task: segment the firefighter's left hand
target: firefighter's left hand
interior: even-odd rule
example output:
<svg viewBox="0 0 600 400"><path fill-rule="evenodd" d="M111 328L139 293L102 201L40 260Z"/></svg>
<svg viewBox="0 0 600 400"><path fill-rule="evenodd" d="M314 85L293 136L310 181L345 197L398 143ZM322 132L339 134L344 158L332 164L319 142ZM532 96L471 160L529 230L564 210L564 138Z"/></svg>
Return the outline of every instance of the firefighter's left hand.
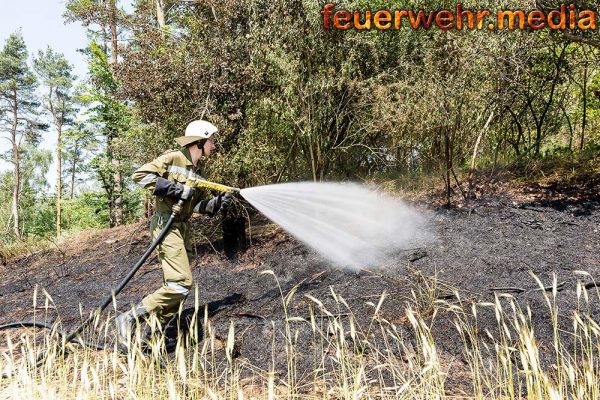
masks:
<svg viewBox="0 0 600 400"><path fill-rule="evenodd" d="M233 200L233 196L231 192L227 192L221 195L220 206L223 209L227 209L231 204Z"/></svg>
<svg viewBox="0 0 600 400"><path fill-rule="evenodd" d="M199 203L194 210L196 212L207 214L214 216L222 207L227 208L230 204L232 200L232 196L231 193L221 193L217 196L216 196L209 200L204 200Z"/></svg>

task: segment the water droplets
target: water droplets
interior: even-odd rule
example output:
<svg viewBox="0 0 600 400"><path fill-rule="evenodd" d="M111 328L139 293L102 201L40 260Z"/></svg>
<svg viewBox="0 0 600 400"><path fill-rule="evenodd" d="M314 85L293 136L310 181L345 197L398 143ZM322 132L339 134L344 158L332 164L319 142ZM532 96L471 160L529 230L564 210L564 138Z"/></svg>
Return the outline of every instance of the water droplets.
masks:
<svg viewBox="0 0 600 400"><path fill-rule="evenodd" d="M335 264L340 266L356 268L385 265L391 262L394 255L400 250L418 246L428 236L425 229L427 219L420 213L397 199L353 183L325 183L299 182L262 186L244 189L241 194L255 207L261 212L301 241Z"/></svg>

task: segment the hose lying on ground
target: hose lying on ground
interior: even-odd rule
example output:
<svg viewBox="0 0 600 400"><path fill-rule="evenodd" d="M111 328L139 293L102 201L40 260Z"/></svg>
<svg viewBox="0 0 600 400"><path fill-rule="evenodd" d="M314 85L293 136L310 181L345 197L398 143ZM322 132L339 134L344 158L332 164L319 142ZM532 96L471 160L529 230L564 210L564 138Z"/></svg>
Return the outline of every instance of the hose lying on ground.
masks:
<svg viewBox="0 0 600 400"><path fill-rule="evenodd" d="M175 218L180 213L182 201L181 199L173 208L171 215L161 231L135 265L117 287L113 289L103 302L98 309L94 312L75 329L70 334L58 329L53 325L46 324L41 322L27 321L16 321L8 324L0 325L0 331L7 329L27 327L35 327L45 329L54 330L61 336L63 343L74 343L100 350L105 348L100 345L87 343L76 337L105 309L122 290L134 276L157 246L164 238ZM37 357L38 364L48 350L41 352ZM5 378L7 377L4 373L1 377Z"/></svg>
<svg viewBox="0 0 600 400"><path fill-rule="evenodd" d="M76 343L81 345L99 350L104 350L104 345L87 343L76 337L106 308L128 283L145 262L154 250L163 240L176 217L182 211L183 200L180 199L172 208L172 213L161 231L135 265L117 287L113 289L103 302L98 309L94 312L75 329L71 333L67 333L50 324L32 321L16 321L8 324L0 325L0 331L8 329L28 327L35 327L45 329L53 330L60 335L63 344L68 343ZM223 192L240 193L240 189L227 186L204 180L194 182L190 182L194 187L211 189ZM235 294L217 303L226 304L228 301L235 302L240 300L243 296ZM48 350L44 350L36 358L38 365ZM6 374L2 374L2 379L9 376Z"/></svg>

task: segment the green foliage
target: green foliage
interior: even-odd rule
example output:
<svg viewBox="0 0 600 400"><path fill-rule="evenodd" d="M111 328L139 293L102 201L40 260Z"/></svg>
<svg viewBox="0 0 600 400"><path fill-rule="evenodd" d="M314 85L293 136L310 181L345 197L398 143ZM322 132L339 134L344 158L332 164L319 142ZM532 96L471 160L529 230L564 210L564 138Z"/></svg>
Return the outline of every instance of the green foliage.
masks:
<svg viewBox="0 0 600 400"><path fill-rule="evenodd" d="M8 37L0 54L0 115L11 112L16 108L19 114L19 118L16 122L16 127L19 134L27 135L30 143L39 137L39 130L47 127L37 119L39 103L35 91L38 84L35 76L27 63L28 54L26 45L20 32L15 32ZM7 131L13 122L12 120L3 120L2 131Z"/></svg>
<svg viewBox="0 0 600 400"><path fill-rule="evenodd" d="M74 122L70 113L61 153L65 159L64 184L72 189L65 207L65 227L71 230L112 224L111 211L119 197L127 221L139 216L140 193L127 178L136 167L175 145L173 138L181 135L189 121L203 117L219 126L217 155L203 161L202 172L209 179L242 187L293 180L368 179L396 181L392 186L410 187L406 180L442 176L450 187L450 171L469 167L477 138L481 135L475 165L525 163L538 158L575 157L580 153L597 152L600 141L600 77L597 59L600 47L586 32L574 32L571 37L563 32L438 30L412 30L406 18L403 29L386 31L324 30L321 12L323 3L305 0L238 0L181 2L136 0L132 15L118 8L117 1L67 0L65 15L68 21L79 21L91 30L88 55L89 77L75 99L88 107L83 120ZM31 144L39 140L35 78L28 69L26 47L19 33L11 36L0 56L0 117L6 117L11 105L6 100L12 88L19 86L23 116L17 131ZM68 65L60 55L49 49L38 54L34 64L44 85L56 87L55 99L74 97ZM46 232L52 217L52 199L30 194L41 184L31 175L23 185L23 213L28 232ZM424 0L401 2L350 0L335 4L337 9L357 10L402 9L439 10L439 2ZM464 1L464 9L531 9L532 3L521 0L501 3ZM9 221L10 175L3 176L5 202L0 207L4 227ZM93 178L100 184L83 191L73 190L75 186ZM118 56L110 43L127 35L127 45L119 43ZM27 213L35 200L40 217ZM157 22L157 6L161 7L166 19ZM552 4L537 3L546 9Z"/></svg>
<svg viewBox="0 0 600 400"><path fill-rule="evenodd" d="M27 181L27 172L24 164L27 160L21 155L23 143L27 143L31 146L35 146L41 140L40 131L48 127L38 119L39 103L35 90L37 86L37 81L35 76L31 71L27 62L27 48L20 32L16 32L9 36L0 54L0 118L0 130L2 137L10 143L11 147L2 157L11 162L13 167L12 186L7 193L11 193L11 213L6 226L12 225L12 234L17 239L21 238L25 223L21 220L23 207L22 201L27 195L28 186L22 184Z"/></svg>
<svg viewBox="0 0 600 400"><path fill-rule="evenodd" d="M131 162L131 154L135 151L130 145L127 139L132 137L129 130L138 131L137 121L133 115L130 105L120 99L118 93L122 84L115 77L105 51L96 42L91 42L88 51L89 77L89 84L84 88L80 98L88 107L87 118L88 129L101 133L103 139L96 142L100 150L89 164L91 169L95 174L106 194L111 212L111 225L116 223L113 213L119 208L126 212L131 209L131 204L127 203L129 199L133 199L129 187L132 183L122 182L121 177L130 175L133 171L133 166ZM122 204L115 204L118 199ZM128 214L123 216L128 219Z"/></svg>
<svg viewBox="0 0 600 400"><path fill-rule="evenodd" d="M21 146L21 166L20 170L21 176L21 184L19 208L23 235L31 234L40 235L54 231L55 212L51 212L53 216L49 221L49 215L45 205L47 201L43 193L48 187L45 175L47 174L52 158L51 151L36 148L38 147L34 144L27 143ZM1 229L8 233L11 225L7 222L12 218L10 208L12 196L12 186L14 182L14 171L6 171L0 175L0 203L0 218L2 222ZM12 242L15 238L11 236L5 237L3 242Z"/></svg>
<svg viewBox="0 0 600 400"><path fill-rule="evenodd" d="M27 236L33 236L40 237L51 236L55 233L56 215L56 211L54 199L52 197L42 196L38 196L33 203L28 205L27 210L35 211L31 215L31 220L25 219L26 222L24 230L24 234Z"/></svg>
<svg viewBox="0 0 600 400"><path fill-rule="evenodd" d="M124 142L137 144L144 137L153 157L171 145L172 138L181 135L188 121L202 117L220 126L221 153L205 166L207 176L241 186L300 179L362 179L378 175L441 171L468 166L475 142L490 116L492 121L485 129L478 156L490 163L506 157L538 157L552 148L576 141L582 96L574 94L568 81L580 79L577 65L583 47L546 32L512 32L508 35L485 31L455 31L402 29L386 31L324 30L320 3L297 0L229 0L216 4L201 2L179 7L172 4L167 8L168 34L149 28L155 21L155 9L144 1L137 1L131 41L118 71L123 94L134 101L136 114L153 128L153 135L129 136ZM438 9L437 2L416 0L407 3L351 1L336 3L336 9ZM594 100L588 89L587 128L593 137ZM462 6L473 9L499 9L497 2L466 2ZM139 164L148 160L148 153L138 152L131 159ZM504 6L528 9L532 5L522 0ZM585 47L585 58L590 59L598 51Z"/></svg>
<svg viewBox="0 0 600 400"><path fill-rule="evenodd" d="M56 203L56 231L58 236L62 230L61 217L63 191L64 185L62 181L63 170L62 163L65 155L63 151L64 144L63 131L66 127L73 124L73 120L77 112L76 99L73 93L73 89L75 78L72 73L73 68L63 54L54 52L49 46L45 52L40 51L33 62L35 70L42 82L45 90L43 105L52 121L57 134L56 156L57 162Z"/></svg>
<svg viewBox="0 0 600 400"><path fill-rule="evenodd" d="M131 125L131 118L129 108L127 104L119 100L116 95L121 83L115 79L105 51L95 42L91 42L88 49L89 81L89 85L85 86L80 97L81 101L89 107L87 113L90 123L95 123L97 127L102 130L103 135L110 139L118 136L120 132L126 131Z"/></svg>
<svg viewBox="0 0 600 400"><path fill-rule="evenodd" d="M58 131L64 126L72 124L75 116L78 110L76 107L76 100L73 93L73 88L76 77L72 73L73 67L68 61L62 53L57 53L48 46L45 52L39 51L37 57L34 58L33 65L35 72L37 73L44 88L43 105L53 122Z"/></svg>
<svg viewBox="0 0 600 400"><path fill-rule="evenodd" d="M26 45L20 31L18 31L8 36L2 51L0 61L0 79L2 79L2 93L4 94L8 91L12 90L16 88L20 88L30 94L32 90L36 88L36 79L27 64L27 60L28 54Z"/></svg>
<svg viewBox="0 0 600 400"><path fill-rule="evenodd" d="M71 232L75 232L82 229L108 227L110 218L109 212L108 201L105 193L101 191L86 191L76 198L72 200L68 200L64 202L64 220L65 228Z"/></svg>
<svg viewBox="0 0 600 400"><path fill-rule="evenodd" d="M82 122L78 122L72 126L72 128L65 131L62 147L63 160L63 180L65 187L69 187L69 193L68 197L72 200L77 192L75 186L84 182L84 177L91 172L91 168L88 156L98 150L98 142L92 130Z"/></svg>
<svg viewBox="0 0 600 400"><path fill-rule="evenodd" d="M97 23L101 23L104 18L102 12L103 2L99 0L68 0L65 5L66 10L64 14L65 19L69 22L80 21L86 25Z"/></svg>

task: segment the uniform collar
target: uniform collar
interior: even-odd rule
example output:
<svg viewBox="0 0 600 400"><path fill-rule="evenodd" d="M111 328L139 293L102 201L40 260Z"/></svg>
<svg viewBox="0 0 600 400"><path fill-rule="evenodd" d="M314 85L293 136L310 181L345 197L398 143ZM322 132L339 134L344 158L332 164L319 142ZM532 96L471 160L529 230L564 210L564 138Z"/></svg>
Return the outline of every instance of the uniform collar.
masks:
<svg viewBox="0 0 600 400"><path fill-rule="evenodd" d="M182 147L181 151L185 157L186 159L186 164L187 166L191 166L194 168L192 160L191 154L188 147L187 146L183 146L185 147Z"/></svg>

